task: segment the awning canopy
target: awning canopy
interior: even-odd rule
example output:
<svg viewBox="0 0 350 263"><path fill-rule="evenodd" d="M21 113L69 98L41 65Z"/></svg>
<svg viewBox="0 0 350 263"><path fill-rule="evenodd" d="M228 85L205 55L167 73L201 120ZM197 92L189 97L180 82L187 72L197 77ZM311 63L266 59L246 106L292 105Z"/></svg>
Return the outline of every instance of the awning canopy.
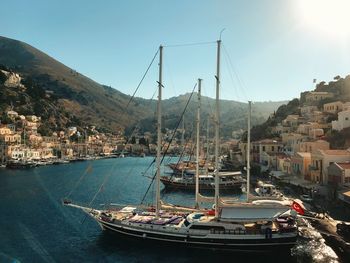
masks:
<svg viewBox="0 0 350 263"><path fill-rule="evenodd" d="M290 210L290 208L285 206L281 206L276 206L253 206L243 207L245 206L237 207L223 207L221 211L220 220L223 221L247 222L266 221L273 220L273 219Z"/></svg>

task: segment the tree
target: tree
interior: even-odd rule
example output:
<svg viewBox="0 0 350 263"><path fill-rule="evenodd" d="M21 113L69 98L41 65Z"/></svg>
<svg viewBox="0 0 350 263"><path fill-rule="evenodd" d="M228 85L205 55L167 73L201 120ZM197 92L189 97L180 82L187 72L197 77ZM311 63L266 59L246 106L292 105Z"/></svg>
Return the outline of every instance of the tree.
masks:
<svg viewBox="0 0 350 263"><path fill-rule="evenodd" d="M41 134L43 136L49 136L52 132L48 126L49 125L41 125L37 128L39 129L37 130L39 134Z"/></svg>
<svg viewBox="0 0 350 263"><path fill-rule="evenodd" d="M12 119L10 118L5 114L1 116L0 120L2 124L11 124L12 123Z"/></svg>
<svg viewBox="0 0 350 263"><path fill-rule="evenodd" d="M148 147L149 145L149 144L148 140L143 137L139 139L139 144L144 145Z"/></svg>
<svg viewBox="0 0 350 263"><path fill-rule="evenodd" d="M75 132L71 137L70 135L70 140L71 142L75 142L78 143L79 139L79 137Z"/></svg>

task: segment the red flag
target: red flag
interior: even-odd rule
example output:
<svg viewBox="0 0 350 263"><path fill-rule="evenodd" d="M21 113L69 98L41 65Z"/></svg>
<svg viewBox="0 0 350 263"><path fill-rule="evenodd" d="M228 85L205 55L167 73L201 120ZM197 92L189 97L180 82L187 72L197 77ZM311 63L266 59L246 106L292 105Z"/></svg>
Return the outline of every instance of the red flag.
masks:
<svg viewBox="0 0 350 263"><path fill-rule="evenodd" d="M298 203L294 201L293 202L291 208L297 212L298 214L303 215L304 215L304 211L305 213L303 206Z"/></svg>
<svg viewBox="0 0 350 263"><path fill-rule="evenodd" d="M215 216L215 210L213 209L208 211L207 210L207 215L210 216Z"/></svg>

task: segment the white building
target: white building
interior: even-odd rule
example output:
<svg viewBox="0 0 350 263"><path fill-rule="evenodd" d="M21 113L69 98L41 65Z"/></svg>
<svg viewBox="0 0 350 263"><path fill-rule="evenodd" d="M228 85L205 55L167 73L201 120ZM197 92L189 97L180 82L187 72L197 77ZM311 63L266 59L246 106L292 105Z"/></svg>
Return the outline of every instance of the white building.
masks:
<svg viewBox="0 0 350 263"><path fill-rule="evenodd" d="M348 111L342 111L338 113L338 120L336 121L332 121L332 130L342 131L345 127L346 128L350 127L350 110L346 110Z"/></svg>

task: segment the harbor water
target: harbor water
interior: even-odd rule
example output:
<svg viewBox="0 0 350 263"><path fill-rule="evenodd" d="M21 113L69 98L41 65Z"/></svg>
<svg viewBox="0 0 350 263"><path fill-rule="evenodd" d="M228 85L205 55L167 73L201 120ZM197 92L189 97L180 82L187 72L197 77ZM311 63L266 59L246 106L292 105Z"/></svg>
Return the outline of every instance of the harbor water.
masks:
<svg viewBox="0 0 350 263"><path fill-rule="evenodd" d="M288 262L340 262L331 248L325 244L323 238L312 226L304 228L303 235L289 255L281 254L260 257L253 254L243 254L231 252L204 250L182 247L152 245L127 239L102 231L98 224L80 210L62 205L62 200L67 197L81 205L91 205L96 208L102 208L106 203L127 204L137 204L141 202L155 172L154 167L150 167L153 157L138 158L126 157L128 158L106 159L57 165L43 166L25 170L18 170L0 169L0 262L179 262L275 262L279 261ZM194 205L194 194L183 192L162 192L162 200L175 204ZM145 203L151 203L154 198L154 185L145 198ZM236 198L244 198L243 194L236 194Z"/></svg>

